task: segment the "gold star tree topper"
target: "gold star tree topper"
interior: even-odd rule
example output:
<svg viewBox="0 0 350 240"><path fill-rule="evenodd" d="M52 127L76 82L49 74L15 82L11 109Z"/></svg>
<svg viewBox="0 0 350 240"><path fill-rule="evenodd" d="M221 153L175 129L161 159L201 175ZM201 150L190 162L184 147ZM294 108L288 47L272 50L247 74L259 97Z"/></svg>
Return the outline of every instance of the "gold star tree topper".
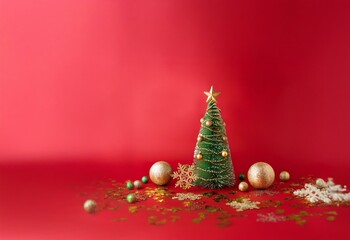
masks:
<svg viewBox="0 0 350 240"><path fill-rule="evenodd" d="M219 92L215 92L213 88L213 87L212 85L209 92L204 92L204 94L208 96L207 100L205 101L208 102L212 101L217 102L216 97L221 93Z"/></svg>

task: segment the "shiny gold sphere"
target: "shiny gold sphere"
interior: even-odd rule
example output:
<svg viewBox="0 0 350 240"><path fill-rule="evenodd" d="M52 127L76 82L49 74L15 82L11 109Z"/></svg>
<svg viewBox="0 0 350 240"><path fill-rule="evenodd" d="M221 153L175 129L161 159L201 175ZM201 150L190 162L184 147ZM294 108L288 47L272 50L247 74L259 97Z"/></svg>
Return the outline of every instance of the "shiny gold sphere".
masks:
<svg viewBox="0 0 350 240"><path fill-rule="evenodd" d="M222 137L223 141L227 141L228 140L226 136L224 136Z"/></svg>
<svg viewBox="0 0 350 240"><path fill-rule="evenodd" d="M158 185L166 185L171 179L172 178L171 175L173 171L172 168L169 163L168 163L164 161L158 161L152 165L149 171L149 175L152 182Z"/></svg>
<svg viewBox="0 0 350 240"><path fill-rule="evenodd" d="M279 174L281 175L279 176L281 181L286 181L290 180L290 176L289 172L285 171L283 171Z"/></svg>
<svg viewBox="0 0 350 240"><path fill-rule="evenodd" d="M202 136L198 136L197 139L198 142L200 142L204 139L203 138Z"/></svg>
<svg viewBox="0 0 350 240"><path fill-rule="evenodd" d="M206 126L208 127L212 126L213 122L211 120L207 120L205 123Z"/></svg>
<svg viewBox="0 0 350 240"><path fill-rule="evenodd" d="M321 178L318 178L316 181L316 186L319 188L323 188L327 186L326 182Z"/></svg>
<svg viewBox="0 0 350 240"><path fill-rule="evenodd" d="M142 188L142 182L139 180L135 180L133 184L136 189L138 189Z"/></svg>
<svg viewBox="0 0 350 240"><path fill-rule="evenodd" d="M201 155L203 154L197 154L196 157L197 160L201 160L203 156Z"/></svg>
<svg viewBox="0 0 350 240"><path fill-rule="evenodd" d="M223 157L227 157L228 156L228 152L224 150L223 152L222 150L222 155Z"/></svg>
<svg viewBox="0 0 350 240"><path fill-rule="evenodd" d="M86 200L84 203L84 210L89 213L94 213L96 212L97 204L94 200L88 199L90 200Z"/></svg>
<svg viewBox="0 0 350 240"><path fill-rule="evenodd" d="M202 117L200 120L200 123L203 123L204 121L204 119Z"/></svg>
<svg viewBox="0 0 350 240"><path fill-rule="evenodd" d="M248 171L248 180L249 182L254 188L259 189L265 189L269 187L273 184L275 177L275 173L273 169L268 163L262 162L257 162L250 167Z"/></svg>
<svg viewBox="0 0 350 240"><path fill-rule="evenodd" d="M243 181L241 182L240 183L238 187L240 191L244 192L248 190L248 183Z"/></svg>

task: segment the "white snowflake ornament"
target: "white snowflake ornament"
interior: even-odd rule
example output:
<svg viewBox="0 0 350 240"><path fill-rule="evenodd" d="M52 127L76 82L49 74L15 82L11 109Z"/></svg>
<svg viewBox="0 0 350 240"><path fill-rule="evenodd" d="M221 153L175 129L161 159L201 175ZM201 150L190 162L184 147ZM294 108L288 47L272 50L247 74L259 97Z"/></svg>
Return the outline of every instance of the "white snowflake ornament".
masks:
<svg viewBox="0 0 350 240"><path fill-rule="evenodd" d="M347 191L346 186L342 187L341 185L337 185L334 183L332 178L329 178L325 186L326 187L320 188L316 183L316 185L308 183L304 185L304 188L294 191L293 194L299 197L301 197L307 200L311 203L323 202L327 204L332 204L332 202L345 202L350 201L350 193L343 193Z"/></svg>

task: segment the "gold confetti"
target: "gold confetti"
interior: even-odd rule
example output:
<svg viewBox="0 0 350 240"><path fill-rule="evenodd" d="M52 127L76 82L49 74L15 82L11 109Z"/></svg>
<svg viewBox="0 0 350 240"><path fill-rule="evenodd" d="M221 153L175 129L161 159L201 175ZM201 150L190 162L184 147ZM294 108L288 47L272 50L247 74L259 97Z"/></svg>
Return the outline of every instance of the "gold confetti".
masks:
<svg viewBox="0 0 350 240"><path fill-rule="evenodd" d="M205 219L206 217L206 213L202 212L198 213L198 218L195 218L191 220L195 223L199 223Z"/></svg>
<svg viewBox="0 0 350 240"><path fill-rule="evenodd" d="M176 222L179 218L180 220L180 216L171 216L171 221L174 222Z"/></svg>
<svg viewBox="0 0 350 240"><path fill-rule="evenodd" d="M139 208L139 206L129 206L128 209L129 212L132 213L137 213Z"/></svg>
<svg viewBox="0 0 350 240"><path fill-rule="evenodd" d="M148 219L148 223L152 225L163 225L167 223L167 219L163 218L164 219L158 219L158 217L156 216L149 216Z"/></svg>
<svg viewBox="0 0 350 240"><path fill-rule="evenodd" d="M152 198L156 201L160 202L164 202L166 198L173 196L173 195L167 188L161 187L157 187L154 189L147 187L149 188L146 188L145 192L147 195L147 196Z"/></svg>
<svg viewBox="0 0 350 240"><path fill-rule="evenodd" d="M120 222L128 220L128 218L124 217L119 217L121 218L113 219L112 218L112 222Z"/></svg>

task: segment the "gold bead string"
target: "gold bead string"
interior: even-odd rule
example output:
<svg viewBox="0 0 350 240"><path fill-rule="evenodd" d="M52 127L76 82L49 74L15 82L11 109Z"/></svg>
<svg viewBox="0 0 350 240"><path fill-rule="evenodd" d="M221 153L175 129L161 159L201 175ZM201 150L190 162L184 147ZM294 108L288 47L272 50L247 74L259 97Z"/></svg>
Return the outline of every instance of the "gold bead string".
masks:
<svg viewBox="0 0 350 240"><path fill-rule="evenodd" d="M210 160L206 159L202 159L199 161L209 162L214 164L215 165L219 165L217 166L221 165L225 165L225 166L227 165L223 163L219 163L225 161L226 163L227 159L226 158L224 159L214 159Z"/></svg>
<svg viewBox="0 0 350 240"><path fill-rule="evenodd" d="M211 111L209 112L208 110L205 114L211 117L216 117L214 118L221 117L221 112L217 111L219 112Z"/></svg>
<svg viewBox="0 0 350 240"><path fill-rule="evenodd" d="M202 148L198 146L197 149L201 150L202 151L206 151L210 152L214 154L221 154L221 150L220 152L216 152L212 150L204 148Z"/></svg>
<svg viewBox="0 0 350 240"><path fill-rule="evenodd" d="M215 104L211 105L208 105L207 108L207 112L210 112L208 111L213 109L214 112L216 110L220 112L221 112L220 108Z"/></svg>
<svg viewBox="0 0 350 240"><path fill-rule="evenodd" d="M220 114L206 113L206 116L210 116L208 117L214 118L218 120L222 120L220 118Z"/></svg>
<svg viewBox="0 0 350 240"><path fill-rule="evenodd" d="M211 114L207 113L205 114L207 115L211 118L216 119L220 121L221 119L220 120L220 115L216 116L212 116Z"/></svg>
<svg viewBox="0 0 350 240"><path fill-rule="evenodd" d="M217 107L215 108L221 112L220 108L215 104L211 104L213 105L208 105L207 110L209 110L215 107Z"/></svg>
<svg viewBox="0 0 350 240"><path fill-rule="evenodd" d="M204 140L216 141L220 141L224 143L225 142L227 142L221 138L223 137L217 138L212 139L206 136L209 136L207 135L203 135L201 136L204 142ZM222 135L217 135L220 136Z"/></svg>
<svg viewBox="0 0 350 240"><path fill-rule="evenodd" d="M209 120L212 121L212 126L214 126L217 125L215 126L222 128L220 129L224 129L223 121L215 121ZM205 126L206 123L204 122L208 120L205 120L201 125L201 126L206 127L206 124Z"/></svg>
<svg viewBox="0 0 350 240"><path fill-rule="evenodd" d="M214 109L211 107L212 108L207 108L207 109L206 113L210 113L208 112L218 115L222 114L221 113L221 112L219 108Z"/></svg>
<svg viewBox="0 0 350 240"><path fill-rule="evenodd" d="M203 126L204 124L204 127L206 123L204 122L206 121L210 121L214 124L212 125L216 125L220 127L222 127L225 125L221 124L224 122L220 121L215 121L208 119L209 120L204 120L202 124L200 125Z"/></svg>
<svg viewBox="0 0 350 240"><path fill-rule="evenodd" d="M206 142L205 143L204 138L200 143L212 145L221 145L221 143L214 143ZM198 145L199 144L195 145L198 146Z"/></svg>
<svg viewBox="0 0 350 240"><path fill-rule="evenodd" d="M210 173L219 174L226 172L226 170L222 170L217 172L218 171L210 170L203 169L199 167L198 167L195 169Z"/></svg>
<svg viewBox="0 0 350 240"><path fill-rule="evenodd" d="M201 159L200 161L208 162L212 164L214 166L219 167L217 166L222 167L224 167L226 170L227 165L226 164L228 163L221 163L219 162L227 161L227 159L224 159L220 161L214 161L206 159Z"/></svg>
<svg viewBox="0 0 350 240"><path fill-rule="evenodd" d="M214 136L212 137L218 136L222 136L222 134L214 134L208 135L210 134L206 135L203 135L206 137L211 137ZM202 137L203 137L204 136L202 136Z"/></svg>
<svg viewBox="0 0 350 240"><path fill-rule="evenodd" d="M197 177L197 179L199 179L203 181L215 181L219 180L226 179L226 177L220 177L216 178L206 179L201 177Z"/></svg>
<svg viewBox="0 0 350 240"><path fill-rule="evenodd" d="M208 130L213 132L220 133L222 132L222 129L218 130L214 130L203 125L202 124L202 128L204 128Z"/></svg>

